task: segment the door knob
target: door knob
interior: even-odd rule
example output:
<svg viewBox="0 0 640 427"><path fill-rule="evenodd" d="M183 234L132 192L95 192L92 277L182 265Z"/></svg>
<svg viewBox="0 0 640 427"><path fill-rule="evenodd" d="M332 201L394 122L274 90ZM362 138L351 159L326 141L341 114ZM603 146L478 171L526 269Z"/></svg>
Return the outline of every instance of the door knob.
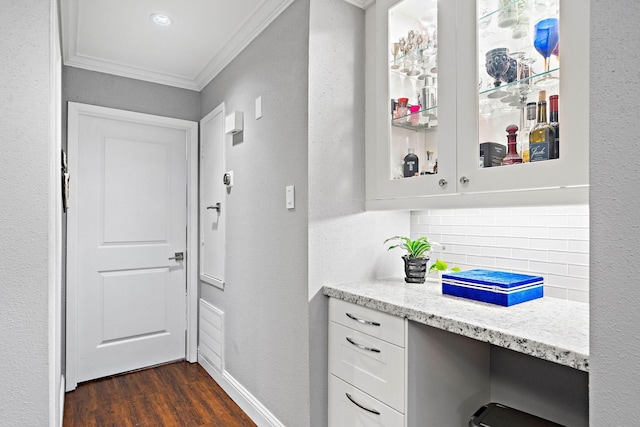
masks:
<svg viewBox="0 0 640 427"><path fill-rule="evenodd" d="M221 204L222 203L218 202L214 205L211 205L206 207L207 210L211 209L213 210L217 210L215 211L220 212Z"/></svg>
<svg viewBox="0 0 640 427"><path fill-rule="evenodd" d="M167 258L170 260L173 260L180 261L184 260L184 253L182 252L176 252L174 257Z"/></svg>

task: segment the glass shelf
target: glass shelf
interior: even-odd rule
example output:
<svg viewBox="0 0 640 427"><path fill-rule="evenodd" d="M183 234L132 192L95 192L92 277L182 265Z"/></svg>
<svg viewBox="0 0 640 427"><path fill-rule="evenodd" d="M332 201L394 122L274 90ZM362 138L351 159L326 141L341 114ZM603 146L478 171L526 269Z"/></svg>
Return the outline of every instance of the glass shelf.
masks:
<svg viewBox="0 0 640 427"><path fill-rule="evenodd" d="M537 81L545 76L551 76L559 71L559 68L555 68L548 71L549 72L545 72L534 74L530 77L524 79L518 80L508 83L503 82L500 86L482 90L479 93L480 97L488 97L489 94L494 93L501 90L511 90L521 85L526 87L529 89L528 92L531 93L546 89L548 89L544 87L540 87L536 86L536 81ZM559 78L558 80L555 85L559 84Z"/></svg>
<svg viewBox="0 0 640 427"><path fill-rule="evenodd" d="M436 112L437 110L437 106L420 110L417 112L391 119L392 126L417 132L434 132L437 128L437 124L433 124L432 121L437 120ZM426 120L426 122L420 122L416 124L412 123L410 119L414 114L419 116L419 120Z"/></svg>

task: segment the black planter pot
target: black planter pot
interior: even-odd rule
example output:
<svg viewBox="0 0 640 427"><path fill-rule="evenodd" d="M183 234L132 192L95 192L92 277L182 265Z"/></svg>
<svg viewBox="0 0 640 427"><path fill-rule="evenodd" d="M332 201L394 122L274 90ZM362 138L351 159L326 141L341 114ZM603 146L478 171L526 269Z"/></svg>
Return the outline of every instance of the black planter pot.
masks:
<svg viewBox="0 0 640 427"><path fill-rule="evenodd" d="M425 279L426 269L429 258L411 258L406 255L402 257L404 260L405 278L405 282L410 283L424 283Z"/></svg>

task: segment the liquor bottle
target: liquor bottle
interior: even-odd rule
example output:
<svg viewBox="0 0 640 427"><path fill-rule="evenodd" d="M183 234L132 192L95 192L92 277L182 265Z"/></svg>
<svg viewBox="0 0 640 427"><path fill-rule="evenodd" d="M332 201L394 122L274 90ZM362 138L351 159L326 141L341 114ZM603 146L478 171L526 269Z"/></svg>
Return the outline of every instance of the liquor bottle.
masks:
<svg viewBox="0 0 640 427"><path fill-rule="evenodd" d="M542 90L539 93L537 120L536 126L531 131L529 136L530 158L530 162L548 160L549 158L549 149L555 141L555 134L553 129L547 121L546 102L546 91Z"/></svg>
<svg viewBox="0 0 640 427"><path fill-rule="evenodd" d="M419 163L417 155L414 154L414 149L408 148L408 154L404 157L403 166L403 174L405 178L414 176L419 174Z"/></svg>
<svg viewBox="0 0 640 427"><path fill-rule="evenodd" d="M555 139L550 150L550 158L556 159L559 158L559 133L558 110L558 95L551 95L549 98L550 116L549 123L554 130L555 135Z"/></svg>
<svg viewBox="0 0 640 427"><path fill-rule="evenodd" d="M530 132L535 125L536 121L536 102L528 102L524 111L525 119L522 128L521 128L519 137L520 155L524 163L530 161L530 143L529 138Z"/></svg>
<svg viewBox="0 0 640 427"><path fill-rule="evenodd" d="M508 144L508 154L504 157L502 161L502 165L509 165L513 164L522 163L521 157L517 154L516 147L516 140L517 136L516 133L519 127L514 124L510 124L512 125L507 126L506 130L508 134L507 136Z"/></svg>

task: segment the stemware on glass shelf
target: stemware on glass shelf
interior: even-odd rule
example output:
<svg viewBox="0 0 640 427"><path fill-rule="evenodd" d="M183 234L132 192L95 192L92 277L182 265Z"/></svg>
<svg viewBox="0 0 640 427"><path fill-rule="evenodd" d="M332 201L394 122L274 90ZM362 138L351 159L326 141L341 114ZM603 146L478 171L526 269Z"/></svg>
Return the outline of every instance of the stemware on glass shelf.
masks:
<svg viewBox="0 0 640 427"><path fill-rule="evenodd" d="M559 42L559 22L557 18L546 18L537 22L534 27L534 41L533 43L536 50L544 59L544 69L545 75L540 79L536 81L536 84L544 86L555 84L553 80L558 78L549 74L549 59Z"/></svg>
<svg viewBox="0 0 640 427"><path fill-rule="evenodd" d="M486 70L489 75L494 78L494 85L497 89L502 83L503 77L508 70L510 65L509 50L505 47L498 48L494 48L486 53ZM507 92L500 90L495 90L487 95L490 98L500 98L506 96Z"/></svg>
<svg viewBox="0 0 640 427"><path fill-rule="evenodd" d="M400 50L400 44L396 42L394 42L393 44L392 42L391 52L393 56L393 64L390 69L398 69L399 67L396 62L397 61L397 57Z"/></svg>

